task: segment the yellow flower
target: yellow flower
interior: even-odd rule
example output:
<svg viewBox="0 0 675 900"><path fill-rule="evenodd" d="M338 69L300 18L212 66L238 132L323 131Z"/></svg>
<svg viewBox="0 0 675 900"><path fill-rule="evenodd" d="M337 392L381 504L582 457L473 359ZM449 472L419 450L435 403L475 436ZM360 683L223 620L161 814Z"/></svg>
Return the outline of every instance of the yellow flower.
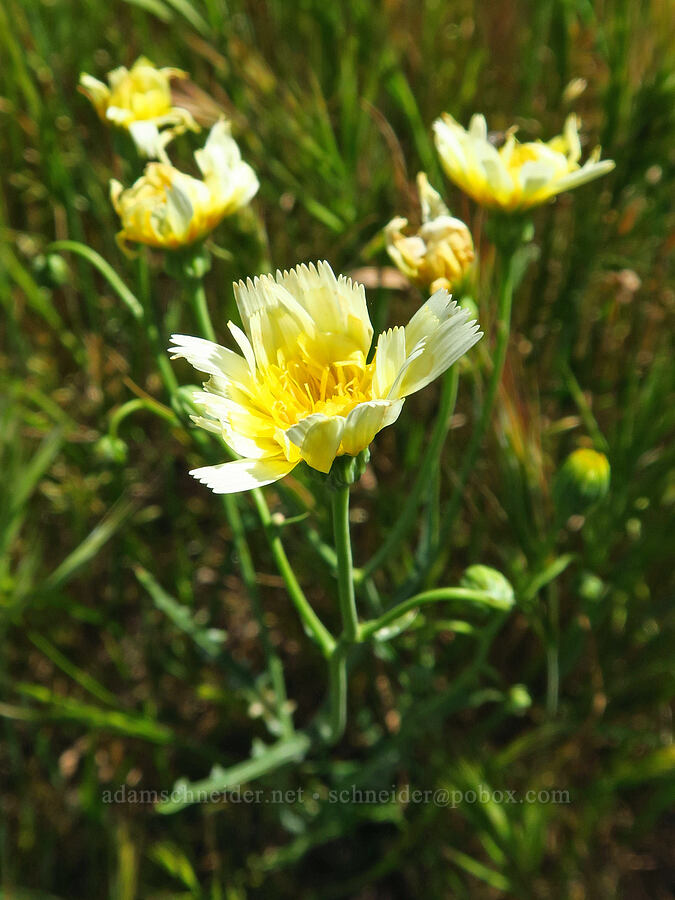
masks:
<svg viewBox="0 0 675 900"><path fill-rule="evenodd" d="M440 196L430 185L425 173L418 173L417 182L422 212L422 225L415 234L408 235L404 233L409 221L402 217L393 218L385 228L388 253L398 268L412 281L422 287L429 287L431 292L442 288L449 290L462 281L474 258L474 249L471 235L466 225L460 220L451 216Z"/></svg>
<svg viewBox="0 0 675 900"><path fill-rule="evenodd" d="M482 115L473 115L467 132L449 114L444 114L433 126L437 148L446 174L465 192L483 206L507 212L521 211L541 204L558 194L590 181L612 170L615 164L610 160L599 161L600 147L596 148L583 166L578 166L581 153L576 118L571 114L566 121L564 132L547 143L540 141L519 143L515 137L515 128L509 130L503 145L497 150L488 139L486 120Z"/></svg>
<svg viewBox="0 0 675 900"><path fill-rule="evenodd" d="M101 118L129 131L140 153L148 157L161 157L165 146L172 138L188 129L197 132L201 130L187 109L172 106L170 78L187 78L186 72L173 68L157 68L146 58L140 57L129 71L126 67L120 67L107 74L108 85L83 72L80 77L80 89L89 98Z"/></svg>
<svg viewBox="0 0 675 900"><path fill-rule="evenodd" d="M118 181L112 179L110 189L112 202L122 222L122 229L117 236L118 242L124 250L127 240L165 249L176 249L194 242L205 236L226 216L248 203L258 190L259 182L252 168L242 160L239 149L223 120L214 125L203 149L196 151L195 158L203 176L203 181L185 174L167 163L155 162L147 164L144 174L126 191Z"/></svg>
<svg viewBox="0 0 675 900"><path fill-rule="evenodd" d="M172 335L171 358L183 358L211 377L193 398L205 415L194 418L197 424L220 435L242 459L193 470L191 474L218 494L242 491L274 482L287 474L302 460L326 474L337 455L357 455L369 445L377 432L398 419L405 397L419 390L445 371L481 337L476 323L441 289L420 308L406 327L398 326L380 334L372 360L367 362L373 335L363 286L341 276L337 279L328 263L321 262L235 284L235 296L245 331L230 322L228 326L243 355L209 341L190 336Z"/></svg>

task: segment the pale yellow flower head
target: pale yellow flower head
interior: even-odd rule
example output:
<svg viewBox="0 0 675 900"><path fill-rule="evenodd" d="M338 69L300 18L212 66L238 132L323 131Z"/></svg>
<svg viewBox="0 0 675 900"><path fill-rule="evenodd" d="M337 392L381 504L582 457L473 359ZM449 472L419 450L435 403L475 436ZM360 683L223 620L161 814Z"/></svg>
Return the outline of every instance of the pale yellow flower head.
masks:
<svg viewBox="0 0 675 900"><path fill-rule="evenodd" d="M181 172L168 163L154 162L148 164L143 175L126 191L120 182L112 179L110 189L112 202L121 220L122 229L116 237L124 250L127 242L134 242L166 249L177 249L199 240L215 228L222 219L248 203L258 190L259 182L252 168L242 160L238 146L232 137L226 122L221 121L214 125L203 149L196 151L195 158L203 176L201 180Z"/></svg>
<svg viewBox="0 0 675 900"><path fill-rule="evenodd" d="M498 150L488 139L486 119L481 115L473 115L467 131L449 115L445 113L434 122L435 141L445 173L466 193L484 207L509 212L522 211L541 204L562 192L575 188L612 170L615 164L610 160L599 161L600 147L596 148L583 166L579 165L581 154L576 118L573 114L567 118L563 134L547 142L538 141L519 143L515 136L515 129L510 129L502 146Z"/></svg>
<svg viewBox="0 0 675 900"><path fill-rule="evenodd" d="M430 185L425 173L419 173L417 179L422 215L422 224L414 234L406 233L408 219L401 217L393 218L385 228L388 254L401 272L407 276L412 282L433 292L441 288L449 290L461 283L474 259L474 248L471 235L466 225L460 220L451 216L440 196Z"/></svg>
<svg viewBox="0 0 675 900"><path fill-rule="evenodd" d="M165 146L175 136L187 130L197 132L201 129L186 109L172 105L170 79L188 77L183 70L172 68L157 68L146 58L140 57L129 70L125 67L120 67L107 74L108 85L85 73L80 75L80 89L89 98L101 118L129 131L140 153L148 157L161 157Z"/></svg>
<svg viewBox="0 0 675 900"><path fill-rule="evenodd" d="M235 296L245 331L230 322L228 326L242 354L198 337L172 335L171 358L183 358L211 377L193 398L204 414L194 418L197 424L220 435L241 459L195 470L190 473L217 493L231 493L265 485L286 476L301 460L326 474L338 455L357 455L371 443L375 434L398 418L405 398L427 385L460 358L481 336L477 326L444 290L438 291L421 307L405 327L398 326L380 334L372 360L367 362L373 336L363 286L342 276L336 278L328 263L321 262L235 284Z"/></svg>

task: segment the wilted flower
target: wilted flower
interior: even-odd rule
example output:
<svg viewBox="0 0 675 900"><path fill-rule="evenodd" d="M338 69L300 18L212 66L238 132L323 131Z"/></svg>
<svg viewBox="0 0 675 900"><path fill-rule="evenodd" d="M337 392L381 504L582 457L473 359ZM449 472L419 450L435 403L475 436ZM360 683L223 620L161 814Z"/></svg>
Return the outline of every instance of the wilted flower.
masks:
<svg viewBox="0 0 675 900"><path fill-rule="evenodd" d="M404 231L408 225L408 219L401 217L393 218L385 228L388 253L399 269L412 281L420 286L429 288L431 292L442 288L448 290L462 281L474 258L474 249L471 235L466 225L460 220L451 216L440 196L430 185L425 173L419 173L417 179L422 215L422 226L413 234L406 235Z"/></svg>
<svg viewBox="0 0 675 900"><path fill-rule="evenodd" d="M203 180L184 174L168 163L153 162L147 165L144 174L126 191L118 181L112 179L110 189L112 203L122 222L122 229L116 237L124 250L127 240L165 249L176 249L195 242L210 232L225 217L248 203L258 190L259 182L252 168L241 159L240 151L225 122L221 121L214 125L203 149L195 151L195 158L203 176Z"/></svg>
<svg viewBox="0 0 675 900"><path fill-rule="evenodd" d="M612 160L599 160L600 148L596 147L585 164L580 167L581 149L578 134L576 117L572 114L567 118L563 134L546 143L541 141L519 143L515 136L515 128L509 130L503 145L498 150L488 139L486 119L481 115L473 115L467 131L446 113L433 124L436 144L446 175L482 206L507 212L521 211L541 204L558 194L576 187L611 171L615 167Z"/></svg>
<svg viewBox="0 0 675 900"><path fill-rule="evenodd" d="M337 279L328 263L321 262L235 284L235 296L245 331L230 322L229 327L244 356L209 341L184 335L173 335L172 359L183 357L211 378L194 398L205 414L195 418L197 424L220 435L242 459L197 469L190 473L217 493L242 491L274 482L287 474L302 460L326 474L337 455L357 455L369 445L377 432L398 419L405 397L421 389L447 369L480 338L478 327L441 289L420 308L406 327L396 327L380 334L372 361L367 362L373 334L363 286L342 276Z"/></svg>
<svg viewBox="0 0 675 900"><path fill-rule="evenodd" d="M91 101L101 118L129 131L140 153L148 157L160 157L165 146L172 138L188 129L197 132L201 129L186 109L172 105L170 79L187 78L187 73L177 68L157 68L146 58L140 57L129 70L125 67L120 67L107 74L108 85L85 73L80 75L80 89Z"/></svg>

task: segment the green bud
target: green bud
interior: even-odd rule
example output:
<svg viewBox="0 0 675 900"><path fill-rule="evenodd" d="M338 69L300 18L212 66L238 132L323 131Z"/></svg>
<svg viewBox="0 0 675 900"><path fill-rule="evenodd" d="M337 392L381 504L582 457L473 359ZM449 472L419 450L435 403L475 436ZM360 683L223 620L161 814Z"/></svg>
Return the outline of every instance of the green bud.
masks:
<svg viewBox="0 0 675 900"><path fill-rule="evenodd" d="M556 474L553 485L553 498L559 516L565 521L571 516L584 514L591 506L605 497L608 493L610 482L610 467L607 457L603 454L591 449L581 448L572 452Z"/></svg>
<svg viewBox="0 0 675 900"><path fill-rule="evenodd" d="M488 566L482 565L473 565L464 572L460 582L461 586L474 590L480 591L491 596L495 602L505 609L510 608L514 602L514 591L509 581L498 571Z"/></svg>
<svg viewBox="0 0 675 900"><path fill-rule="evenodd" d="M531 697L526 687L521 684L516 684L511 687L508 694L508 707L514 712L520 712L524 711L530 707L532 703Z"/></svg>
<svg viewBox="0 0 675 900"><path fill-rule="evenodd" d="M588 601L597 601L601 599L606 589L604 582L597 576L589 572L583 572L581 576L579 587L579 593L582 598Z"/></svg>
<svg viewBox="0 0 675 900"><path fill-rule="evenodd" d="M126 462L128 455L128 448L126 444L122 439L108 435L104 435L95 445L95 453L100 460L107 463L122 464Z"/></svg>
<svg viewBox="0 0 675 900"><path fill-rule="evenodd" d="M51 288L63 286L67 282L70 277L68 266L64 260L60 255L54 253L46 256L41 254L35 257L32 262L32 267L37 280L42 286Z"/></svg>
<svg viewBox="0 0 675 900"><path fill-rule="evenodd" d="M362 476L370 459L370 451L367 447L356 456L344 455L336 457L327 476L327 484L330 490L338 490L351 485L358 481Z"/></svg>
<svg viewBox="0 0 675 900"><path fill-rule="evenodd" d="M458 304L462 309L468 312L471 319L478 319L478 308L476 303L472 297L468 296L464 296L459 299Z"/></svg>

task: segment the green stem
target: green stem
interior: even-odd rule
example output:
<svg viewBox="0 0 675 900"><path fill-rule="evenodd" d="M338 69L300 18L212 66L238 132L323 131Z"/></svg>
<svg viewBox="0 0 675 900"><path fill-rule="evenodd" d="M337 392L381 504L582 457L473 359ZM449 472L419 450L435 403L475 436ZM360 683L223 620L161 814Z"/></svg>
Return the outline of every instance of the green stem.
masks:
<svg viewBox="0 0 675 900"><path fill-rule="evenodd" d="M341 738L345 731L347 714L347 680L346 657L346 645L338 643L329 659L329 730L325 738L329 744L335 744Z"/></svg>
<svg viewBox="0 0 675 900"><path fill-rule="evenodd" d="M320 620L305 597L287 557L277 530L272 520L271 514L260 489L254 489L251 493L267 538L269 546L280 574L283 579L289 595L305 627L310 635L314 637L324 656L329 657L335 648L335 640Z"/></svg>
<svg viewBox="0 0 675 900"><path fill-rule="evenodd" d="M144 313L145 329L164 385L173 405L180 405L177 400L178 383L170 364L168 355L165 348L162 344L151 292L148 261L146 252L142 249L139 253L138 261L139 287L140 298Z"/></svg>
<svg viewBox="0 0 675 900"><path fill-rule="evenodd" d="M260 631L261 642L275 697L277 709L283 737L290 737L294 732L293 720L288 707L286 686L282 663L271 642L268 628L265 620L254 566L243 523L235 496L226 494L223 499L226 514L232 530L234 544L242 576Z"/></svg>
<svg viewBox="0 0 675 900"><path fill-rule="evenodd" d="M421 593L407 599L386 612L378 618L362 624L359 631L359 639L363 641L369 640L377 632L409 612L427 604L446 601L465 601L501 610L510 608L511 603L505 603L492 595L479 590L457 587L459 588L442 588Z"/></svg>
<svg viewBox="0 0 675 900"><path fill-rule="evenodd" d="M414 523L417 508L429 486L429 474L438 466L438 461L455 407L459 378L459 370L456 364L445 374L436 422L429 442L418 468L417 476L395 521L384 542L367 563L354 574L359 585L373 574L391 555L408 532Z"/></svg>
<svg viewBox="0 0 675 900"><path fill-rule="evenodd" d="M354 642L357 638L359 626L356 607L354 587L352 554L349 521L349 486L344 486L332 494L332 506L334 537L338 566L337 570L339 598L344 638L347 642Z"/></svg>
<svg viewBox="0 0 675 900"><path fill-rule="evenodd" d="M579 411L581 417L587 430L592 438L596 449L606 453L608 452L609 446L601 431L583 392L568 363L566 361L563 365L563 373L566 380L568 389Z"/></svg>
<svg viewBox="0 0 675 900"><path fill-rule="evenodd" d="M109 433L111 437L117 437L121 425L124 419L138 411L143 410L153 413L173 425L179 425L180 423L176 416L170 409L159 403L151 399L134 398L126 402L116 409L110 417L109 428Z"/></svg>
<svg viewBox="0 0 675 900"><path fill-rule="evenodd" d="M212 324L208 308L204 286L202 279L190 278L187 281L188 288L193 309L201 334L210 341L216 341L215 331Z"/></svg>
<svg viewBox="0 0 675 900"><path fill-rule="evenodd" d="M546 708L548 716L552 718L556 716L559 702L559 684L560 680L559 669L559 634L560 630L559 615L559 601L556 583L550 583L548 587L548 615L549 623L546 652L547 674Z"/></svg>
<svg viewBox="0 0 675 900"><path fill-rule="evenodd" d="M503 370L509 340L514 276L513 268L515 249L511 247L509 249L503 248L499 251L502 262L501 280L498 301L496 332L496 344L493 356L493 367L479 418L474 428L454 490L440 527L437 551L445 546L450 537L466 485L475 465L476 459L490 421Z"/></svg>

